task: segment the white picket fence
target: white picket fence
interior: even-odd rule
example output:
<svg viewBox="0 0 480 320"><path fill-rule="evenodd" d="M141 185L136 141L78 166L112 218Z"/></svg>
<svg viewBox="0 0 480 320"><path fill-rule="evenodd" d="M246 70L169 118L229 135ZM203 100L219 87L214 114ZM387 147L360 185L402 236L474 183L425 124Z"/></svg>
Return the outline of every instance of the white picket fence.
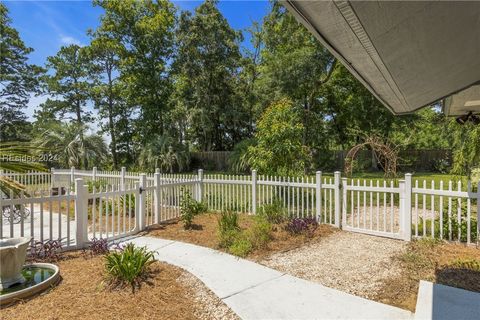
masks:
<svg viewBox="0 0 480 320"><path fill-rule="evenodd" d="M211 174L204 175L202 169L196 174L144 174L128 172L123 168L119 171L99 171L95 169L91 171L52 169L48 177L41 176L39 186L29 184L36 192L5 195L0 199L3 217L0 222L0 238L20 236L29 236L38 241L60 240L66 249L82 247L94 238L116 239L137 233L152 225L180 217L180 202L187 191L197 200L204 202L211 211L233 210L241 213L256 214L265 206L272 205L280 206L290 217L314 217L318 221L350 231L409 241L413 237L432 237L471 244L479 242L480 194L480 183L475 190L470 183L466 187L457 182L454 189L452 181L447 185L413 181L412 175L407 174L404 179L395 182L390 180L366 181L341 178L340 172L335 172L334 177L325 178L320 171L313 177L300 178L261 176L254 171L248 176ZM18 182L34 180L40 173L27 173L22 175L10 175ZM41 191L42 186L49 191Z"/></svg>
<svg viewBox="0 0 480 320"><path fill-rule="evenodd" d="M8 171L0 170L0 176L8 178L21 184L25 187L25 191L30 194L30 193L34 193L46 190L50 187L51 183L51 176L52 178L51 172L39 172L29 171L25 173L21 173Z"/></svg>

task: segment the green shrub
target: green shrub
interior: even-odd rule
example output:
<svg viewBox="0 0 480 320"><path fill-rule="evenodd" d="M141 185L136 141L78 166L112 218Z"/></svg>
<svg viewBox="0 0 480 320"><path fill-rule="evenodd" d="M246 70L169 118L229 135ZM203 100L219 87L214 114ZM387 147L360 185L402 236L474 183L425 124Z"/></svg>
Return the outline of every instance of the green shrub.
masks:
<svg viewBox="0 0 480 320"><path fill-rule="evenodd" d="M120 197L120 205L122 209L125 208L126 214L130 217L136 216L135 215L135 202L136 204L135 194L127 194L129 195L124 195Z"/></svg>
<svg viewBox="0 0 480 320"><path fill-rule="evenodd" d="M218 220L218 227L220 232L232 230L240 230L239 223L238 225L239 218L238 214L236 212L232 211L224 211L220 214L220 218Z"/></svg>
<svg viewBox="0 0 480 320"><path fill-rule="evenodd" d="M280 201L276 200L270 204L266 204L261 207L260 206L259 215L264 217L267 221L271 223L276 224L282 223L285 219L286 215L286 211L284 207L282 205Z"/></svg>
<svg viewBox="0 0 480 320"><path fill-rule="evenodd" d="M203 203L199 202L192 198L190 191L186 190L183 195L180 206L180 211L181 215L180 219L183 221L185 229L190 229L193 224L193 220L195 216L200 214L206 212L207 209Z"/></svg>
<svg viewBox="0 0 480 320"><path fill-rule="evenodd" d="M261 216L256 216L254 219L254 223L251 228L245 231L247 239L249 240L253 249L261 249L266 247L272 238L271 233L272 227L271 223Z"/></svg>
<svg viewBox="0 0 480 320"><path fill-rule="evenodd" d="M222 248L226 248L228 249L235 241L239 236L242 232L239 230L227 230L223 231L219 231L218 235L219 239L219 247Z"/></svg>
<svg viewBox="0 0 480 320"><path fill-rule="evenodd" d="M93 188L95 188L96 192L99 192L105 190L105 189L108 185L108 182L105 180L98 180L92 181L94 180L88 180L87 183L88 192L91 193L93 192Z"/></svg>
<svg viewBox="0 0 480 320"><path fill-rule="evenodd" d="M418 228L418 234L423 236L423 229L425 224L426 235L435 237L436 238L440 238L440 230L442 230L443 235L443 239L449 239L451 234L451 240L458 240L462 242L467 242L467 235L468 227L467 218L463 215L462 215L459 223L455 209L455 214L453 214L454 210L452 210L452 216L448 219L448 213L443 214L443 219L442 227L440 227L440 218L436 218L433 223L434 223L433 229L434 233L432 236L431 232L432 224L432 219L427 219L425 220L419 217ZM477 221L475 218L471 218L470 223L470 238L473 242L477 237ZM415 234L415 224L412 224L412 234ZM449 230L449 225L451 225L451 230ZM460 237L459 234L459 228L460 230Z"/></svg>
<svg viewBox="0 0 480 320"><path fill-rule="evenodd" d="M272 224L263 216L256 216L250 228L245 230L241 230L238 223L239 216L236 212L226 211L222 212L218 220L218 224L219 246L226 249L230 253L237 256L244 257L252 251L256 249L265 248L271 239Z"/></svg>
<svg viewBox="0 0 480 320"><path fill-rule="evenodd" d="M120 250L111 252L105 256L105 266L110 284L114 287L129 285L131 286L133 292L135 288L140 286L141 282L147 278L149 266L154 262L154 252L149 251L144 247L136 247L134 244L130 243Z"/></svg>
<svg viewBox="0 0 480 320"><path fill-rule="evenodd" d="M253 249L253 246L250 238L245 236L243 233L237 233L235 238L232 244L229 246L228 251L232 254L236 256L243 257L247 256Z"/></svg>
<svg viewBox="0 0 480 320"><path fill-rule="evenodd" d="M238 236L240 232L240 228L238 222L238 213L231 211L225 211L220 214L218 221L218 226L219 246L222 248L229 248L233 243Z"/></svg>
<svg viewBox="0 0 480 320"><path fill-rule="evenodd" d="M475 271L480 272L480 260L474 259L457 259L452 263L449 265L452 266L452 267L460 269L466 269Z"/></svg>

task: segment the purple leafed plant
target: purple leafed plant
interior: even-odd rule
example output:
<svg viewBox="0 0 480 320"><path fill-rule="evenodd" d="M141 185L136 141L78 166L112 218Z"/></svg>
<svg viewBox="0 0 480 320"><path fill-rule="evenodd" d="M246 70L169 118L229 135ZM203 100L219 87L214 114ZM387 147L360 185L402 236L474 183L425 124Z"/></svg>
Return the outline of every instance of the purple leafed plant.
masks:
<svg viewBox="0 0 480 320"><path fill-rule="evenodd" d="M109 252L109 247L107 239L99 238L100 239L94 238L93 238L90 243L89 249L92 255L101 255L105 254Z"/></svg>
<svg viewBox="0 0 480 320"><path fill-rule="evenodd" d="M30 259L33 261L55 261L59 259L59 255L62 248L61 240L47 240L43 241L36 241L30 248Z"/></svg>
<svg viewBox="0 0 480 320"><path fill-rule="evenodd" d="M303 234L310 237L313 236L314 233L318 226L318 222L313 218L294 218L289 221L285 227L285 230L294 235L298 235Z"/></svg>

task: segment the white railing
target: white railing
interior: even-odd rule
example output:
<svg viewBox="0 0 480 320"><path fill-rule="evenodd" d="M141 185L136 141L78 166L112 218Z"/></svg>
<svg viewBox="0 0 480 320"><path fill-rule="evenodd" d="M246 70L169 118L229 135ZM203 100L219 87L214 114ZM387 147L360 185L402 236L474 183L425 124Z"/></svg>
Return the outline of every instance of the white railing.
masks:
<svg viewBox="0 0 480 320"><path fill-rule="evenodd" d="M47 193L43 191L36 195L28 195L22 192L18 195L10 194L8 198L0 198L0 207L2 211L2 216L0 220L0 238L10 238L22 236L30 237L36 241L55 240L59 240L65 248L72 248L76 247L77 243L76 239L77 225L75 210L77 196L68 189L62 194L55 195L51 192Z"/></svg>
<svg viewBox="0 0 480 320"><path fill-rule="evenodd" d="M29 235L38 240L60 239L66 247L81 247L93 238L106 238L110 240L133 234L155 224L180 217L181 200L188 191L196 200L204 202L210 211L232 210L255 215L269 205L278 206L291 217L315 217L317 221L339 227L349 231L406 240L416 237L431 237L468 243L479 242L480 185L473 188L469 183L465 190L460 182L454 186L451 181L448 186L414 182L410 173L398 181L384 180L374 181L342 179L339 172L335 172L334 177L325 178L320 171L314 176L299 178L267 176L260 176L254 171L249 175L234 175L204 174L202 169L196 174L143 174L128 172L123 167L121 171L110 171L52 170L51 177L42 180L41 186L45 186L44 181L50 181L49 192L38 192L34 195L12 195L0 200L4 216L9 216L8 210L17 212L16 222L3 217L0 237L11 237L21 235ZM31 214L17 214L26 211Z"/></svg>
<svg viewBox="0 0 480 320"><path fill-rule="evenodd" d="M29 194L34 194L41 191L48 189L51 184L51 172L35 172L31 171L23 173L13 172L8 171L0 170L0 176L10 179L19 183L25 187L25 192Z"/></svg>
<svg viewBox="0 0 480 320"><path fill-rule="evenodd" d="M350 183L346 177L342 179L343 196L342 215L342 228L349 231L358 232L374 235L408 240L410 227L409 223L402 224L402 220L409 214L402 199L405 194L405 181L410 181L412 175L408 175L404 181L400 181L399 186L395 186L393 181L376 182L363 180L364 181L350 179Z"/></svg>
<svg viewBox="0 0 480 320"><path fill-rule="evenodd" d="M412 219L414 226L413 235L416 237L430 237L454 241L465 242L468 244L480 241L480 226L478 222L480 221L480 181L478 184L474 193L471 182L467 183L467 190L463 189L462 182L458 181L455 186L451 180L446 187L442 181L438 186L432 181L429 185L425 180L421 184L416 180L415 185L412 189L413 198Z"/></svg>

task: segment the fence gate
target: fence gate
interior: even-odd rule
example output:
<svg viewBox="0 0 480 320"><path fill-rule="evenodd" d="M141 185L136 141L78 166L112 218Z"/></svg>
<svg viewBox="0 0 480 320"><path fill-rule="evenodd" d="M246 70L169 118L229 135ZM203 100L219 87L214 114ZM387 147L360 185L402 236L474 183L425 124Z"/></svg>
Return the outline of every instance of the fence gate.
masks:
<svg viewBox="0 0 480 320"><path fill-rule="evenodd" d="M411 196L406 190L410 190L411 184L411 175L406 175L405 180L400 180L397 186L392 180L388 184L386 180L373 182L371 179L369 182L344 178L342 180L342 188L343 192L342 203L342 229L349 231L397 239L404 239L406 240L410 238L411 218L410 214Z"/></svg>

